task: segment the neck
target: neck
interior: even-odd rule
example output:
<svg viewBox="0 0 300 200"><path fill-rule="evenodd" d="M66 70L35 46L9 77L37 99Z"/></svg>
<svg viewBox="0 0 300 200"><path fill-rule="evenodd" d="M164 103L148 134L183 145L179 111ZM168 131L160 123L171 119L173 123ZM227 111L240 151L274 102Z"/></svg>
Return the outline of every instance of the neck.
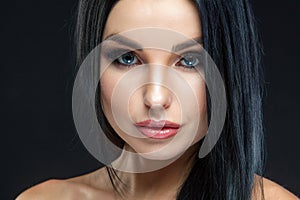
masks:
<svg viewBox="0 0 300 200"><path fill-rule="evenodd" d="M178 158L172 160L162 161L158 161L148 160L140 157L138 158L133 158L126 155L122 155L117 161L113 163L113 167L117 166L126 166L127 170L129 168L135 170L143 169L145 173L135 173L131 172L117 171L118 176L124 184L126 188L126 194L137 198L142 196L145 200L147 195L152 198L157 195L159 197L166 196L170 197L171 196L175 198L178 190L184 182L188 175L191 169L194 164L195 157L197 154L198 145L196 144L191 146L187 151ZM156 171L151 170L150 172L150 168L153 169L157 167ZM114 179L118 181L118 178Z"/></svg>

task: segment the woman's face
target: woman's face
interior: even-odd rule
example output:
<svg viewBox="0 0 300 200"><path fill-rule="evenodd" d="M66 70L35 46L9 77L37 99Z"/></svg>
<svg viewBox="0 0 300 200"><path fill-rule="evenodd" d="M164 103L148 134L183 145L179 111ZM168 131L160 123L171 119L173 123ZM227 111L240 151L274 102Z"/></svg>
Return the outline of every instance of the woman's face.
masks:
<svg viewBox="0 0 300 200"><path fill-rule="evenodd" d="M125 142L128 150L139 153L161 152L152 158L165 159L173 157L185 150L187 144L192 145L188 141L195 143L205 136L207 129L207 119L206 100L205 81L198 71L190 67L198 61L191 57L184 58L179 55L159 49L151 48L140 50L133 50L115 60L103 73L100 80L101 84L101 103L105 114L108 120L117 133ZM201 26L198 13L191 1L185 0L122 0L117 2L111 11L104 29L103 41L115 34L116 35L128 31L141 28L152 27L170 30L185 35L186 38L201 38ZM175 92L177 91L151 81L147 84L133 86L135 89L129 95L128 103L124 105L124 99L120 98L114 99L114 93L119 84L123 84L123 92L124 87L127 83L121 80L129 75L129 79L136 79L139 74L135 73L135 75L130 76L130 71L140 67L144 64L162 66L167 67L173 70L182 77L182 81L178 83L179 78L174 85L188 85L198 102L196 108L188 109L183 108L182 106L188 107L191 99ZM135 128L141 137L133 134L129 134L120 127L114 118L112 107L116 105L119 108L127 111L130 122L126 125L131 129ZM146 76L150 79L159 77L162 79L171 74L166 74L164 70L157 70L154 74L150 69ZM191 133L192 128L184 128L195 126L195 120L197 123L197 129L196 133ZM160 150L172 143L172 147L166 148L164 152ZM133 42L136 38L130 38Z"/></svg>

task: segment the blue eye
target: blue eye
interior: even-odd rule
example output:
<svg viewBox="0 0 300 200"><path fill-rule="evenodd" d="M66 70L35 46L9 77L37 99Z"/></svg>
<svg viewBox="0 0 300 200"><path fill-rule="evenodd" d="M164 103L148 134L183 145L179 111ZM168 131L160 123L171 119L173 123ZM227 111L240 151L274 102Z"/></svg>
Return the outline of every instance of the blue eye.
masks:
<svg viewBox="0 0 300 200"><path fill-rule="evenodd" d="M126 53L119 57L116 61L123 65L124 65L128 66L137 64L139 60L138 59L132 52L127 52L129 53Z"/></svg>
<svg viewBox="0 0 300 200"><path fill-rule="evenodd" d="M180 64L185 67L188 68L193 68L199 64L199 59L196 57L192 55L187 55L189 56L185 56L180 60Z"/></svg>

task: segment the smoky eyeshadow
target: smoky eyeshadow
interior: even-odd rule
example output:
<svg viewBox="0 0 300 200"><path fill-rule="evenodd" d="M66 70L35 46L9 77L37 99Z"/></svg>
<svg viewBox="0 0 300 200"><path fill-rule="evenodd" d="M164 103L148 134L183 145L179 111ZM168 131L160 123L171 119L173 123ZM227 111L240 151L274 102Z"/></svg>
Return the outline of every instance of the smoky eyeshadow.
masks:
<svg viewBox="0 0 300 200"><path fill-rule="evenodd" d="M110 61L114 61L115 60L124 54L133 51L129 49L119 48L107 48L109 49L105 49L101 50L101 54L105 57L104 58Z"/></svg>

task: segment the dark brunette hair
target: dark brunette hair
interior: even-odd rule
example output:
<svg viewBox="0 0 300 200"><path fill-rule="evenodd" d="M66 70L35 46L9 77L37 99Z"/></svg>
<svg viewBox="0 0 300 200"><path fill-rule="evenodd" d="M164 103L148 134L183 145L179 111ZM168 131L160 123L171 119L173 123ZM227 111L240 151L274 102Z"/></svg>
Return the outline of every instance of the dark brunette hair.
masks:
<svg viewBox="0 0 300 200"><path fill-rule="evenodd" d="M263 93L263 73L261 59L262 51L256 29L254 17L248 0L194 0L193 2L197 8L202 25L203 45L218 67L224 80L226 90L227 108L225 124L221 136L213 150L205 157L201 159L197 158L191 172L178 192L177 199L240 199L244 200L253 198L252 194L255 188L256 194L263 197L263 187L261 177L256 179L255 174L262 175L264 162L262 101ZM101 41L105 24L111 9L117 1L109 0L79 0L77 23L75 35L77 48L77 64L80 65L84 59ZM124 142L114 131L103 114L99 99L96 99L99 123L111 140L121 148ZM108 168L111 181L115 189L116 174L112 168ZM97 93L101 94L98 87Z"/></svg>

